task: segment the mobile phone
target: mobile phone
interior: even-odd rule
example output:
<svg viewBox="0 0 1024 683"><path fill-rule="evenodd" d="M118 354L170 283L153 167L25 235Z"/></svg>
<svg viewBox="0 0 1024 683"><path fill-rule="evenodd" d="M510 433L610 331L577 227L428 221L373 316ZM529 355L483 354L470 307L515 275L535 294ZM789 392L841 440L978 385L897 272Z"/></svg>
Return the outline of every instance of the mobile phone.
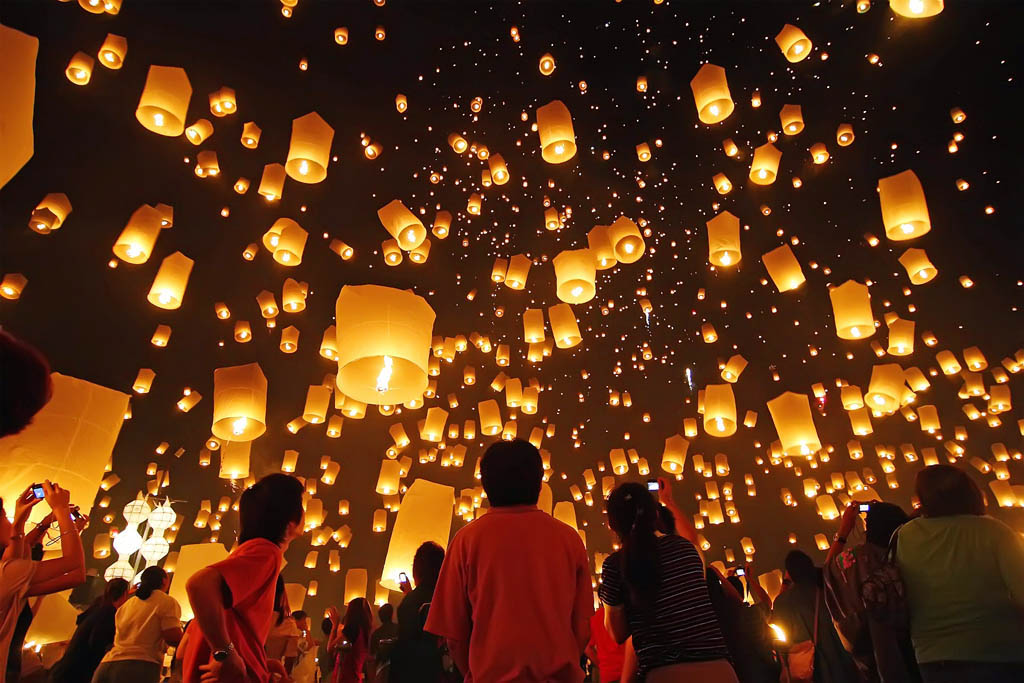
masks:
<svg viewBox="0 0 1024 683"><path fill-rule="evenodd" d="M737 568L735 571L735 575L738 576L745 576L745 569L743 568Z"/></svg>
<svg viewBox="0 0 1024 683"><path fill-rule="evenodd" d="M865 513L869 511L870 505L871 504L866 503L862 503L860 504L859 505L859 510L861 513Z"/></svg>
<svg viewBox="0 0 1024 683"><path fill-rule="evenodd" d="M655 479L647 480L647 487L649 491L656 492L660 490L659 482Z"/></svg>
<svg viewBox="0 0 1024 683"><path fill-rule="evenodd" d="M400 572L399 575L399 581L400 585L410 584L409 580L408 575L404 572Z"/></svg>
<svg viewBox="0 0 1024 683"><path fill-rule="evenodd" d="M79 509L76 507L71 509L71 513L72 519L76 521L84 518Z"/></svg>
<svg viewBox="0 0 1024 683"><path fill-rule="evenodd" d="M38 484L33 484L31 488L34 498L39 499L45 499L45 491L42 484Z"/></svg>

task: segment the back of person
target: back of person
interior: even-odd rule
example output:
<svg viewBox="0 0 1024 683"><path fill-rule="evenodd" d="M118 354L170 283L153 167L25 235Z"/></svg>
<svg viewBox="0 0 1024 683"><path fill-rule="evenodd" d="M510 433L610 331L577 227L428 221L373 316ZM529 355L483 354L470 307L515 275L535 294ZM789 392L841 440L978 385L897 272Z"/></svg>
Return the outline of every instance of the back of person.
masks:
<svg viewBox="0 0 1024 683"><path fill-rule="evenodd" d="M787 646L814 639L814 682L819 683L854 683L859 680L855 665L843 646L833 625L819 587L814 584L796 583L775 598L771 621L784 630ZM816 634L812 636L814 629L816 607L818 611Z"/></svg>
<svg viewBox="0 0 1024 683"><path fill-rule="evenodd" d="M163 656L167 646L163 638L162 631L180 626L181 609L176 600L160 590L154 590L145 601L134 595L118 609L115 616L116 629L113 647L103 658L103 662L126 660L146 661L162 664Z"/></svg>
<svg viewBox="0 0 1024 683"><path fill-rule="evenodd" d="M602 683L610 683L620 680L622 673L625 655L625 646L616 642L605 626L604 621L605 616L604 607L600 607L591 618L590 625L590 641L587 646L592 647L596 655L595 664L598 670L599 678Z"/></svg>
<svg viewBox="0 0 1024 683"><path fill-rule="evenodd" d="M50 669L49 678L50 683L88 683L107 650L113 643L115 632L115 621L116 607L110 603L103 603L89 608L83 615L66 649L63 657Z"/></svg>
<svg viewBox="0 0 1024 683"><path fill-rule="evenodd" d="M460 531L450 544L426 626L432 633L439 604L447 614L465 611L465 607L454 603L468 599L472 629L469 644L470 669L473 681L492 683L507 681L582 681L579 659L581 649L573 632L573 615L585 598L588 618L592 607L586 552L576 531L531 505L490 508L488 513ZM466 594L448 588L462 580ZM586 595L580 595L580 578L586 578Z"/></svg>
<svg viewBox="0 0 1024 683"><path fill-rule="evenodd" d="M966 514L915 519L903 526L899 531L897 557L906 587L911 616L911 634L918 661L922 663L939 661L1024 662L1024 542L1011 528L990 517Z"/></svg>

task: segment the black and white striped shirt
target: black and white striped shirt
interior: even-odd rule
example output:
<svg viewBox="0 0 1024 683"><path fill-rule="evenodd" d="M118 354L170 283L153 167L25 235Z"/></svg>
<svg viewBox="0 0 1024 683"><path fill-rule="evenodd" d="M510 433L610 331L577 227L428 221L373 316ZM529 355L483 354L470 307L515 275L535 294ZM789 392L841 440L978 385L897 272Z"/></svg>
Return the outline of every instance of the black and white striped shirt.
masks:
<svg viewBox="0 0 1024 683"><path fill-rule="evenodd" d="M608 606L624 606L638 661L641 680L648 671L660 667L683 662L704 661L728 658L728 651L710 600L701 559L695 547L688 541L678 536L666 535L655 539L660 580L652 610L642 611L631 605L628 587L624 584L621 567L622 551L611 554L604 562L599 597Z"/></svg>

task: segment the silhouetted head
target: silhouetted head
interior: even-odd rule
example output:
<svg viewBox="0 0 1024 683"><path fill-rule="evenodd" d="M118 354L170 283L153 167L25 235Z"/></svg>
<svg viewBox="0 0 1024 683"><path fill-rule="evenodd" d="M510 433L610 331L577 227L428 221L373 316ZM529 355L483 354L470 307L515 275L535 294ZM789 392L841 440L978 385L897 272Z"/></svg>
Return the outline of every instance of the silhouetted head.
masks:
<svg viewBox="0 0 1024 683"><path fill-rule="evenodd" d="M528 442L520 439L509 441L498 441L491 444L487 449L480 463L481 482L492 507L537 504L543 478L543 463L538 449Z"/></svg>
<svg viewBox="0 0 1024 683"><path fill-rule="evenodd" d="M963 470L952 465L939 464L924 468L917 473L915 484L915 492L920 502L921 510L925 517L939 517L957 515L983 515L985 511L984 497L978 486Z"/></svg>

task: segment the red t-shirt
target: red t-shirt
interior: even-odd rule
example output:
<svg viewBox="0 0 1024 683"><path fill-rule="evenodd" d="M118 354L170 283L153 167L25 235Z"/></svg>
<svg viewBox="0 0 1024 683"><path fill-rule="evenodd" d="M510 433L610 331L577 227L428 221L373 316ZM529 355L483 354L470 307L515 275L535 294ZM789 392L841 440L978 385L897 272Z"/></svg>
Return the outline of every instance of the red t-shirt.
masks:
<svg viewBox="0 0 1024 683"><path fill-rule="evenodd" d="M424 630L469 645L469 667L465 683L552 682L578 683L584 679L580 664L581 647L576 635L585 631L594 604L586 550L576 531L533 506L492 507L487 513L458 532L448 547Z"/></svg>
<svg viewBox="0 0 1024 683"><path fill-rule="evenodd" d="M264 646L272 625L275 588L283 557L281 547L265 539L252 539L240 545L225 559L212 565L222 577L232 595L232 607L226 611L227 632L237 652L246 665L247 671L246 680L266 683L270 679ZM183 661L183 683L198 683L202 674L198 667L212 661L210 647L196 619L189 626L190 633Z"/></svg>
<svg viewBox="0 0 1024 683"><path fill-rule="evenodd" d="M597 653L597 664L601 681L618 681L621 677L625 653L625 645L617 643L608 631L604 623L605 612L602 604L590 619L590 640L588 645L596 649Z"/></svg>

